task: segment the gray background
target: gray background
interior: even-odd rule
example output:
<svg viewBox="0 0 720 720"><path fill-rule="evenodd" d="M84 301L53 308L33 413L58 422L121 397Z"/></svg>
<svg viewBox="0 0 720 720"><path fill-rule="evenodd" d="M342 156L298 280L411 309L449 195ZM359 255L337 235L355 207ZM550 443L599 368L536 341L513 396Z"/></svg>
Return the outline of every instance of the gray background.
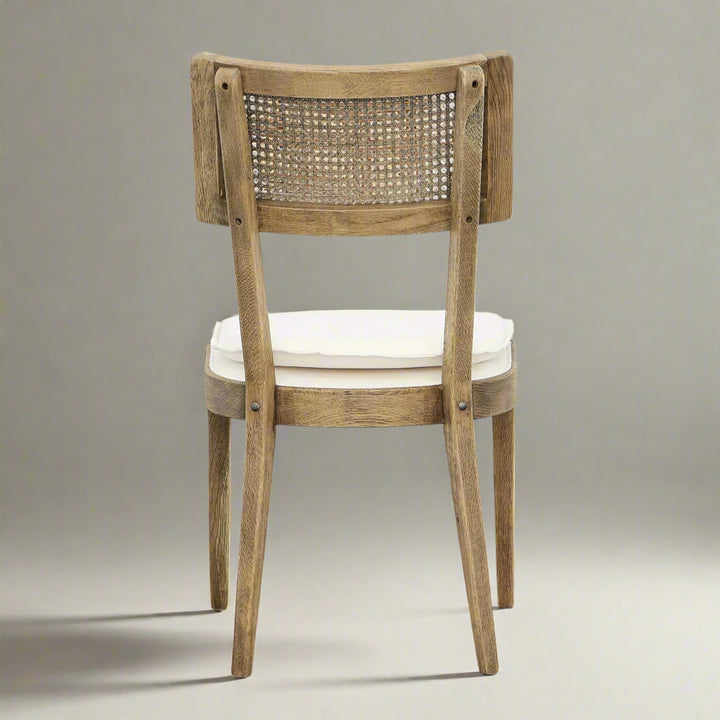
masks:
<svg viewBox="0 0 720 720"><path fill-rule="evenodd" d="M720 664L718 619L720 345L717 338L719 275L720 7L716 2L241 2L15 2L2 3L2 462L0 691L9 717L200 717L413 717L602 718L717 717L720 711L713 673ZM249 681L228 682L232 614L206 614L206 424L202 380L203 349L214 321L236 311L228 230L195 222L188 60L200 50L265 60L342 64L431 59L506 48L515 55L515 217L480 231L478 306L515 319L520 369L517 421L517 607L496 614L501 671L494 679L476 677L440 428L347 431L279 428L255 673ZM353 240L264 235L263 249L271 311L341 307L442 307L448 238L434 235ZM476 423L485 508L492 507L489 425ZM240 499L243 423L234 429L234 502Z"/></svg>

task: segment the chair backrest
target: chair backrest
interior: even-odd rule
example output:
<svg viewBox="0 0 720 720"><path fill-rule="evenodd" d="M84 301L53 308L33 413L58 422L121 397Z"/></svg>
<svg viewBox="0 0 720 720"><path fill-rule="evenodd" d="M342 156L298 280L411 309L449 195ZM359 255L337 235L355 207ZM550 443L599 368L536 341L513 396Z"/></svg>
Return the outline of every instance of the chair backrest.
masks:
<svg viewBox="0 0 720 720"><path fill-rule="evenodd" d="M246 61L203 52L192 59L191 72L197 216L200 221L218 224L228 223L215 93L215 76L219 68L237 68L241 75L249 136L260 231L328 235L372 235L436 231L450 228L450 197L454 156L455 97L459 67L481 66L485 76L483 163L479 223L508 219L512 211L512 61L508 53L494 53L433 62L372 66L303 66Z"/></svg>
<svg viewBox="0 0 720 720"><path fill-rule="evenodd" d="M512 60L505 52L435 62L398 65L345 67L300 66L253 62L206 54L194 56L191 67L197 216L202 221L231 226L249 410L273 413L275 379L259 239L259 231L322 235L374 235L451 230L442 377L445 422L466 422L472 394L471 367L478 224L507 219L511 214Z"/></svg>

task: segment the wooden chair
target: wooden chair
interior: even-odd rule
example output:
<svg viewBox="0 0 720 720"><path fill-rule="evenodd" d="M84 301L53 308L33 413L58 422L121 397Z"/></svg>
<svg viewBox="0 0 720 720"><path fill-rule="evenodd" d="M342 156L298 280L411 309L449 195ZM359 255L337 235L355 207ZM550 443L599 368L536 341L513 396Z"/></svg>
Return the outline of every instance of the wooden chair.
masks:
<svg viewBox="0 0 720 720"><path fill-rule="evenodd" d="M498 599L500 608L513 606L515 352L508 347L507 365L500 373L474 379L473 340L478 225L510 218L512 183L512 59L504 52L433 62L375 66L304 66L255 62L204 53L192 58L191 72L197 219L230 226L237 285L242 358L227 373L213 360L213 345L208 346L205 371L209 428L210 572L212 608L220 610L228 606L230 418L245 418L247 435L232 669L233 676L248 677L252 670L267 522L276 425L371 427L443 424L458 534L478 666L482 674L496 674L498 665L478 476L473 419L491 417L493 430ZM330 381L336 370L313 368L309 383L284 381L299 369L275 367L261 260L259 232L323 235L385 235L450 230L448 280L441 367L434 380L408 381L409 369L350 370L354 382ZM357 387L372 372L383 372L384 382Z"/></svg>

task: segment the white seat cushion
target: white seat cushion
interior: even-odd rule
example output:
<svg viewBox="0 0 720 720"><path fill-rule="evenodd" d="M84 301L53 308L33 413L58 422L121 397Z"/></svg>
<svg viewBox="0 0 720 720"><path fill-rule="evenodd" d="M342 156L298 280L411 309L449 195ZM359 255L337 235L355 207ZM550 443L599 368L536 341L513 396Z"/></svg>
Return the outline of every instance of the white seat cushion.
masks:
<svg viewBox="0 0 720 720"><path fill-rule="evenodd" d="M276 385L299 387L337 388L358 388L411 387L441 384L441 367L362 369L352 369L275 367ZM512 361L511 346L498 352L491 359L472 365L472 380L479 380L497 376L510 369ZM209 363L210 370L221 377L238 381L245 381L244 363L229 358L220 351L211 349Z"/></svg>
<svg viewBox="0 0 720 720"><path fill-rule="evenodd" d="M444 311L337 310L269 314L277 384L286 386L344 388L408 387L441 384ZM496 376L510 369L513 323L491 313L475 313L472 379L478 380ZM211 340L209 367L217 375L237 381L245 380L238 315L216 323Z"/></svg>
<svg viewBox="0 0 720 720"><path fill-rule="evenodd" d="M402 368L439 367L442 363L445 310L329 310L273 313L269 317L275 366L313 368ZM472 363L477 363L490 359L496 353L509 347L513 333L513 323L493 313L475 312ZM211 347L224 353L229 359L243 361L239 320L236 314L216 324L211 341Z"/></svg>

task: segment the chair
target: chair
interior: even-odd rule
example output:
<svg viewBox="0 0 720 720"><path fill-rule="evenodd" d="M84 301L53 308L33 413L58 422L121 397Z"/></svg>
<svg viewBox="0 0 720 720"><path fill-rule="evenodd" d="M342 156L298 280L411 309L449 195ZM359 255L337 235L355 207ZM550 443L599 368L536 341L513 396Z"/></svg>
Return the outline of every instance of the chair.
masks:
<svg viewBox="0 0 720 720"><path fill-rule="evenodd" d="M331 427L374 427L443 424L457 528L478 667L483 674L496 674L498 664L479 485L473 419L492 417L498 598L499 607L513 606L515 355L510 322L488 313L474 313L478 225L510 218L512 183L512 59L504 52L433 62L375 66L305 66L255 62L205 53L192 58L191 77L197 218L203 222L230 225L240 315L217 324L206 353L205 375L209 430L210 552L211 604L217 611L228 607L230 418L245 419L247 432L232 666L232 675L247 678L252 670L266 534L276 424ZM339 236L386 235L450 230L446 311L349 311L268 314L260 251L260 232Z"/></svg>

